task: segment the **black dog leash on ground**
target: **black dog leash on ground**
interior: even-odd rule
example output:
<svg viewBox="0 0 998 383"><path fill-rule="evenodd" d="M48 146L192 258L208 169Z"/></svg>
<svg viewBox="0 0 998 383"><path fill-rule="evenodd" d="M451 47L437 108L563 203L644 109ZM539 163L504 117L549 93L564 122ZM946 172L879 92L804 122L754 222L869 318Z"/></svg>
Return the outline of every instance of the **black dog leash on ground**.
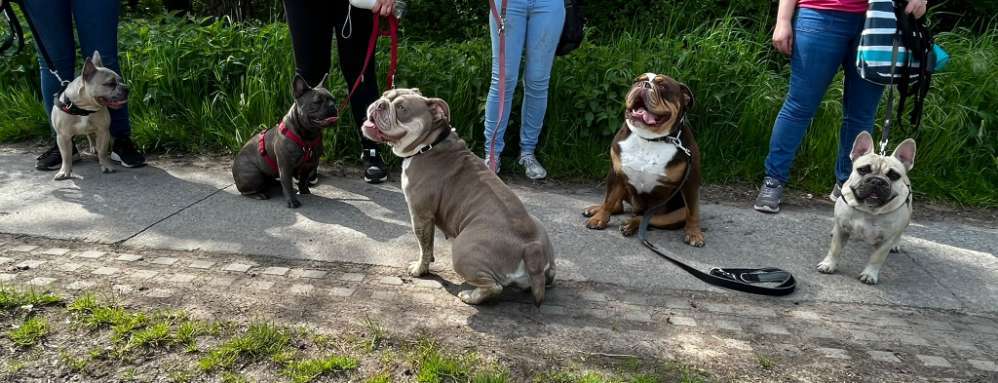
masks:
<svg viewBox="0 0 998 383"><path fill-rule="evenodd" d="M692 165L692 157L688 154L686 169L682 181L669 197L659 204L645 211L640 224L638 236L644 246L650 250L681 268L695 277L709 284L739 291L763 295L778 296L788 295L796 289L796 282L791 273L778 268L771 267L754 269L746 268L722 268L714 267L705 273L684 262L674 254L657 246L649 241L647 237L649 223L651 218L656 212L665 208L668 202L678 194L688 179ZM777 283L777 286L765 286L761 283ZM679 146L683 151L687 150Z"/></svg>

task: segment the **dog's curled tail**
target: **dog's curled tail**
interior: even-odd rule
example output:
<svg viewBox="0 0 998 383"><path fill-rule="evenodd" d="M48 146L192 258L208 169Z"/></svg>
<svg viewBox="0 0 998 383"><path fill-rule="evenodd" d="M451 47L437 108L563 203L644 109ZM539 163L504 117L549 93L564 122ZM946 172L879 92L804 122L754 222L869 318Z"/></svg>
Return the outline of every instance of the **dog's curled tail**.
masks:
<svg viewBox="0 0 998 383"><path fill-rule="evenodd" d="M535 305L539 307L544 299L546 285L553 281L554 272L553 267L553 263L549 264L545 246L542 242L535 241L526 245L523 261L529 276L530 288L534 299Z"/></svg>

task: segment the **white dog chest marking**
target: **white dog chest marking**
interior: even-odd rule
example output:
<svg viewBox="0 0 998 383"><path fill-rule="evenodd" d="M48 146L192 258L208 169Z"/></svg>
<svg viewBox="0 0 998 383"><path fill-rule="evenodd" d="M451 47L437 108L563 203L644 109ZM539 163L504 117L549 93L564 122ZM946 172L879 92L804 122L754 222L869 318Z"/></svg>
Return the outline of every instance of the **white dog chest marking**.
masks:
<svg viewBox="0 0 998 383"><path fill-rule="evenodd" d="M649 141L641 138L636 134L632 133L629 137L619 143L621 167L629 182L639 193L649 193L660 183L660 179L665 176L666 165L673 159L677 152L676 146L668 142Z"/></svg>

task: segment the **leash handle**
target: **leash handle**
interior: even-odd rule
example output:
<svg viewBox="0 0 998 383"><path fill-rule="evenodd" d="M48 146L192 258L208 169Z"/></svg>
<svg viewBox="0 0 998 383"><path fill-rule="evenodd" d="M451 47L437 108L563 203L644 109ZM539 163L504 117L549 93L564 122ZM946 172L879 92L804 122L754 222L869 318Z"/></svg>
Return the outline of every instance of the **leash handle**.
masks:
<svg viewBox="0 0 998 383"><path fill-rule="evenodd" d="M495 21L498 34L498 88L498 106L496 122L491 136L488 154L489 161L488 165L491 171L495 173L497 169L497 160L495 154L496 139L500 128L505 110L505 101L506 87L505 80L506 76L505 53L505 34L507 6L507 0L501 0L501 10L497 8L495 0L489 0L490 12Z"/></svg>
<svg viewBox="0 0 998 383"><path fill-rule="evenodd" d="M796 281L790 272L771 267L754 269L748 268L712 268L706 273L684 262L678 257L665 250L658 247L647 238L648 228L651 217L658 211L667 206L668 202L677 196L682 187L688 180L692 166L692 157L690 157L680 186L675 189L670 196L661 203L645 211L639 226L639 232L638 236L644 246L661 257L669 261L703 282L716 286L754 294L777 296L783 296L792 293L796 287ZM758 285L762 283L775 283L779 285L772 287Z"/></svg>

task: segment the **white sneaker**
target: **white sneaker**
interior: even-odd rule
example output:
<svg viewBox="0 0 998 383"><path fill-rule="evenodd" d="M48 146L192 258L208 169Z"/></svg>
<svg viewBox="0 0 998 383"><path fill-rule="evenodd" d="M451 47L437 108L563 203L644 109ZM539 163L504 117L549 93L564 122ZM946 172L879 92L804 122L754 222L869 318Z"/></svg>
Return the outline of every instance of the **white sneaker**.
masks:
<svg viewBox="0 0 998 383"><path fill-rule="evenodd" d="M500 169L500 162L499 158L496 159L495 168L495 173L499 175ZM484 160L483 160L487 168L490 166L490 160L488 156L489 155L486 155Z"/></svg>
<svg viewBox="0 0 998 383"><path fill-rule="evenodd" d="M525 173L527 177L533 180L537 180L544 179L547 174L546 170L537 159L534 154L521 154L518 163L525 168Z"/></svg>

